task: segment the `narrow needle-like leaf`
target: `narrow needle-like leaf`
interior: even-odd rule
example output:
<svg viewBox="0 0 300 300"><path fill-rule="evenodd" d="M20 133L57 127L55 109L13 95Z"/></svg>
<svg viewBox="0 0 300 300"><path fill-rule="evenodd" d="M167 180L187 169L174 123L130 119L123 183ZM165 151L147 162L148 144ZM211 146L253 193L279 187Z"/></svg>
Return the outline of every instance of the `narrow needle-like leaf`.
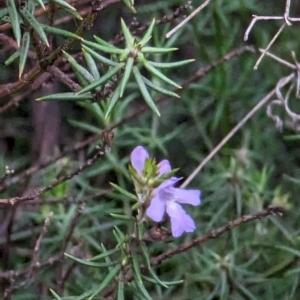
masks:
<svg viewBox="0 0 300 300"><path fill-rule="evenodd" d="M100 44L106 47L108 47L118 49L118 48L108 42L107 42L99 37L95 35L93 35L94 39Z"/></svg>
<svg viewBox="0 0 300 300"><path fill-rule="evenodd" d="M134 4L134 0L123 0L123 1L130 10L134 13L136 13L136 11L133 5Z"/></svg>
<svg viewBox="0 0 300 300"><path fill-rule="evenodd" d="M129 48L133 47L134 41L134 39L130 32L130 31L126 25L123 19L121 19L121 25L122 31L124 35L126 46L128 48Z"/></svg>
<svg viewBox="0 0 300 300"><path fill-rule="evenodd" d="M98 80L95 81L91 84L87 86L77 93L77 95L79 95L88 92L105 83L116 74L124 67L124 63L121 63L119 64L109 71Z"/></svg>
<svg viewBox="0 0 300 300"><path fill-rule="evenodd" d="M117 102L120 96L120 87L118 84L118 86L114 92L112 96L108 101L109 101L107 109L105 113L105 118L106 120L109 116L113 108Z"/></svg>
<svg viewBox="0 0 300 300"><path fill-rule="evenodd" d="M50 0L53 2L57 4L66 11L73 15L78 19L81 20L83 19L73 6L70 5L70 4L63 0Z"/></svg>
<svg viewBox="0 0 300 300"><path fill-rule="evenodd" d="M196 60L194 59L189 59L187 60L186 60L175 62L164 63L148 61L148 63L152 65L153 67L162 68L168 68L179 67L190 63Z"/></svg>
<svg viewBox="0 0 300 300"><path fill-rule="evenodd" d="M141 50L141 52L146 53L167 53L169 52L178 50L178 48L165 48L149 47L143 47Z"/></svg>
<svg viewBox="0 0 300 300"><path fill-rule="evenodd" d="M42 0L34 0L35 2L43 8L44 11L45 9L45 8L44 4Z"/></svg>
<svg viewBox="0 0 300 300"><path fill-rule="evenodd" d="M102 253L88 260L91 261L97 261L107 257L108 256L109 256L115 253L120 251L120 249L114 249L106 251L105 251Z"/></svg>
<svg viewBox="0 0 300 300"><path fill-rule="evenodd" d="M145 84L150 88L162 94L173 97L180 98L180 96L173 92L167 90L163 88L162 87L155 84L154 83L143 76L142 77L142 78Z"/></svg>
<svg viewBox="0 0 300 300"><path fill-rule="evenodd" d="M178 88L182 88L180 86L171 80L155 68L149 63L148 62L144 62L144 65L148 71L152 72L151 73L167 83Z"/></svg>
<svg viewBox="0 0 300 300"><path fill-rule="evenodd" d="M91 42L86 40L82 40L82 43L86 45L90 46L96 49L106 53L117 54L122 54L124 51L125 50L114 47L110 47L101 45L97 43Z"/></svg>
<svg viewBox="0 0 300 300"><path fill-rule="evenodd" d="M68 101L78 101L89 100L93 99L93 95L89 94L84 94L78 95L72 92L66 92L68 93L64 93L52 94L48 95L35 99L38 101L47 101L51 100Z"/></svg>
<svg viewBox="0 0 300 300"><path fill-rule="evenodd" d="M141 41L139 43L143 48L149 40L150 40L152 32L153 32L153 29L155 24L155 20L154 18L147 30Z"/></svg>
<svg viewBox="0 0 300 300"><path fill-rule="evenodd" d="M42 26L41 25L35 18L26 8L27 7L22 7L19 11L29 24L36 33L40 36L41 40L49 47L49 43L48 42L47 37Z"/></svg>
<svg viewBox="0 0 300 300"><path fill-rule="evenodd" d="M98 263L90 261L88 261L78 258L66 253L64 253L67 257L80 264L83 265L95 268L101 268L110 266L115 265L116 265L116 262L106 263Z"/></svg>
<svg viewBox="0 0 300 300"><path fill-rule="evenodd" d="M132 200L136 201L137 198L136 195L133 194L124 189L117 185L111 182L110 183L110 184L114 189L128 198Z"/></svg>
<svg viewBox="0 0 300 300"><path fill-rule="evenodd" d="M146 246L144 242L142 240L140 245L144 256L146 260L147 267L153 278L157 283L164 287L168 288L168 286L164 283L161 281L152 268L151 265L149 254Z"/></svg>
<svg viewBox="0 0 300 300"><path fill-rule="evenodd" d="M20 56L20 52L21 52L19 48L18 50L13 53L5 62L5 65L7 65L11 64L14 60Z"/></svg>
<svg viewBox="0 0 300 300"><path fill-rule="evenodd" d="M29 32L25 32L22 38L22 44L20 50L19 70L19 78L21 78L25 65L28 55L29 48L30 44L30 36Z"/></svg>
<svg viewBox="0 0 300 300"><path fill-rule="evenodd" d="M55 291L50 288L51 289L49 289L52 295L53 295L56 300L63 300Z"/></svg>
<svg viewBox="0 0 300 300"><path fill-rule="evenodd" d="M90 83L94 82L94 78L87 70L77 63L75 59L70 55L66 52L63 51L64 54L70 63L73 68L89 83Z"/></svg>
<svg viewBox="0 0 300 300"><path fill-rule="evenodd" d="M120 92L120 97L122 98L125 88L131 74L134 62L134 58L133 57L129 57L126 64L124 73L121 81Z"/></svg>
<svg viewBox="0 0 300 300"><path fill-rule="evenodd" d="M46 32L62 36L68 38L72 38L80 40L82 40L83 39L79 36L75 34L68 31L64 30L54 27L49 26L47 25L41 24L41 25Z"/></svg>
<svg viewBox="0 0 300 300"><path fill-rule="evenodd" d="M133 68L133 73L135 77L137 83L142 94L144 99L150 108L156 113L160 116L160 114L155 104L148 91L144 82L137 66L136 66L134 67Z"/></svg>
<svg viewBox="0 0 300 300"><path fill-rule="evenodd" d="M6 8L2 9L0 11L0 20L1 22L2 18L6 17L8 13L8 9Z"/></svg>
<svg viewBox="0 0 300 300"><path fill-rule="evenodd" d="M117 300L125 300L124 295L124 282L120 281L118 283L118 287Z"/></svg>
<svg viewBox="0 0 300 300"><path fill-rule="evenodd" d="M110 283L116 276L119 272L121 268L121 265L118 265L114 267L108 274L97 289L95 291L88 299L89 300L93 299L93 298L101 293Z"/></svg>
<svg viewBox="0 0 300 300"><path fill-rule="evenodd" d="M88 52L83 49L82 50L83 54L87 64L88 68L90 72L94 78L96 80L100 79L100 74L97 66L93 58L92 57Z"/></svg>
<svg viewBox="0 0 300 300"><path fill-rule="evenodd" d="M84 45L82 45L82 48L92 56L96 59L103 63L111 66L115 66L119 64L118 63L104 57L100 55L91 49L87 47Z"/></svg>
<svg viewBox="0 0 300 300"><path fill-rule="evenodd" d="M17 43L17 46L20 47L21 35L20 23L18 14L16 6L14 0L6 0L7 10L8 8L8 14L10 18L11 22L12 29Z"/></svg>

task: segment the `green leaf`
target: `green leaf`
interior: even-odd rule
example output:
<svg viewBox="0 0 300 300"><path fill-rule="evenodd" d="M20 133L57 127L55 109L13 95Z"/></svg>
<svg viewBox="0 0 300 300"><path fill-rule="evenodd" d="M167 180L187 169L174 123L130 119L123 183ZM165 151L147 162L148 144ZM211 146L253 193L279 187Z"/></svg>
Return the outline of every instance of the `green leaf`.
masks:
<svg viewBox="0 0 300 300"><path fill-rule="evenodd" d="M124 63L121 63L119 64L109 71L103 76L98 80L95 81L91 84L87 86L77 93L77 95L79 95L90 91L104 84L111 78L116 74L124 67Z"/></svg>
<svg viewBox="0 0 300 300"><path fill-rule="evenodd" d="M99 37L95 35L93 35L94 39L101 45L102 45L106 47L118 49L118 48L108 42L107 42Z"/></svg>
<svg viewBox="0 0 300 300"><path fill-rule="evenodd" d="M14 0L6 0L6 3L9 17L10 17L12 28L16 41L18 47L20 47L21 38L21 34L20 23L18 14L16 6Z"/></svg>
<svg viewBox="0 0 300 300"><path fill-rule="evenodd" d="M101 79L100 78L100 74L98 70L98 68L94 60L90 54L86 51L83 48L82 50L83 54L90 72L95 80Z"/></svg>
<svg viewBox="0 0 300 300"><path fill-rule="evenodd" d="M175 281L169 281L171 282L165 281L161 281L164 285L168 286L180 284L184 282L184 280L179 280ZM157 281L152 278L148 277L149 276L142 275L142 279L143 279L151 283L157 284Z"/></svg>
<svg viewBox="0 0 300 300"><path fill-rule="evenodd" d="M83 39L82 42L84 44L92 47L98 50L106 53L117 54L122 54L124 51L125 50L114 47L111 47L103 46L97 43L91 42Z"/></svg>
<svg viewBox="0 0 300 300"><path fill-rule="evenodd" d="M70 5L70 4L63 0L49 0L57 4L62 8L73 15L80 20L82 20L83 19L73 6Z"/></svg>
<svg viewBox="0 0 300 300"><path fill-rule="evenodd" d="M155 23L155 19L154 18L147 30L141 41L140 40L139 45L141 45L141 47L144 47L149 40L150 40L152 32L153 32L154 27Z"/></svg>
<svg viewBox="0 0 300 300"><path fill-rule="evenodd" d="M116 238L117 238L119 245L116 246L116 248L118 248L126 241L126 237L120 229L116 226L114 226L114 231L113 229Z"/></svg>
<svg viewBox="0 0 300 300"><path fill-rule="evenodd" d="M27 9L30 14L34 16L35 9L36 7L36 2L35 4L34 0L31 0L27 1Z"/></svg>
<svg viewBox="0 0 300 300"><path fill-rule="evenodd" d="M120 87L118 84L118 86L114 92L112 96L108 101L108 106L105 113L105 118L106 120L109 116L111 112L118 100L120 96Z"/></svg>
<svg viewBox="0 0 300 300"><path fill-rule="evenodd" d="M39 5L45 10L45 6L44 5L43 0L33 0Z"/></svg>
<svg viewBox="0 0 300 300"><path fill-rule="evenodd" d="M106 263L110 263L112 262L108 254L106 257L105 255L105 259ZM102 252L104 253L108 252L108 251L103 244L101 244ZM110 266L108 267L109 271L111 271L114 269L112 268L114 267Z"/></svg>
<svg viewBox="0 0 300 300"><path fill-rule="evenodd" d="M168 68L179 67L185 65L194 61L196 60L194 59L189 59L187 60L179 61L177 62L163 63L149 61L147 62L153 66L153 67L162 68Z"/></svg>
<svg viewBox="0 0 300 300"><path fill-rule="evenodd" d="M100 55L91 49L87 47L84 45L82 45L82 48L92 56L96 59L103 63L111 66L115 66L119 64L118 63L104 57Z"/></svg>
<svg viewBox="0 0 300 300"><path fill-rule="evenodd" d="M66 256L76 262L82 265L91 267L96 268L101 268L116 265L117 263L118 262L102 263L98 263L81 259L73 256L69 254L65 253L64 252L65 256Z"/></svg>
<svg viewBox="0 0 300 300"><path fill-rule="evenodd" d="M143 76L142 77L142 78L145 84L150 88L162 94L173 97L179 98L181 97L177 94L173 92L167 90L157 85L156 85L152 82Z"/></svg>
<svg viewBox="0 0 300 300"><path fill-rule="evenodd" d="M151 266L151 263L148 251L146 245L142 240L140 243L141 250L142 248L143 255L146 261L147 267L147 268L155 281L162 286L168 288L168 286L159 279L159 278L154 271Z"/></svg>
<svg viewBox="0 0 300 300"><path fill-rule="evenodd" d="M148 105L154 112L160 116L160 114L155 104L148 91L140 73L138 68L136 66L134 67L133 68L133 73L135 77L137 83L142 94L144 99Z"/></svg>
<svg viewBox="0 0 300 300"><path fill-rule="evenodd" d="M118 264L111 270L105 278L100 285L91 296L87 299L90 300L92 299L103 291L110 283L116 276L119 272L121 268L121 266L122 265Z"/></svg>
<svg viewBox="0 0 300 300"><path fill-rule="evenodd" d="M5 65L9 65L13 62L14 62L15 59L19 57L21 52L19 48L18 50L13 53L5 62Z"/></svg>
<svg viewBox="0 0 300 300"><path fill-rule="evenodd" d="M135 275L135 277L139 283L139 284L143 284L142 277L141 278L140 266L137 258L133 253L131 257L132 259L133 267Z"/></svg>
<svg viewBox="0 0 300 300"><path fill-rule="evenodd" d="M127 197L132 200L136 201L137 199L135 195L131 193L126 190L115 184L110 182L110 184L114 189Z"/></svg>
<svg viewBox="0 0 300 300"><path fill-rule="evenodd" d="M46 32L61 36L68 38L79 39L77 40L81 40L83 39L79 36L75 34L65 30L63 30L59 28L48 26L49 25L40 24Z"/></svg>
<svg viewBox="0 0 300 300"><path fill-rule="evenodd" d="M52 295L53 295L56 300L63 300L55 291L50 288L51 289L49 289Z"/></svg>
<svg viewBox="0 0 300 300"><path fill-rule="evenodd" d="M145 300L153 300L153 299L146 289L144 285L142 284L144 283L141 283L135 278L134 282L136 286L140 291L141 292L143 297L142 299Z"/></svg>
<svg viewBox="0 0 300 300"><path fill-rule="evenodd" d="M178 48L165 48L149 47L143 47L141 50L141 52L146 53L167 53L169 52L178 50Z"/></svg>
<svg viewBox="0 0 300 300"><path fill-rule="evenodd" d="M128 8L134 13L136 13L136 11L133 5L134 4L134 0L123 0L123 1Z"/></svg>
<svg viewBox="0 0 300 300"><path fill-rule="evenodd" d="M0 22L2 19L3 18L8 14L8 9L6 8L2 9L0 11Z"/></svg>
<svg viewBox="0 0 300 300"><path fill-rule="evenodd" d="M93 99L93 95L89 94L91 93L78 95L77 94L72 92L68 92L66 93L61 93L48 95L35 99L38 101L42 101L57 100L62 101L60 100L67 101L80 101L89 100Z"/></svg>
<svg viewBox="0 0 300 300"><path fill-rule="evenodd" d="M100 128L85 122L74 120L68 120L69 123L75 127L79 128L84 130L95 134L99 134L101 131L101 129Z"/></svg>
<svg viewBox="0 0 300 300"><path fill-rule="evenodd" d="M29 48L30 44L30 36L29 32L25 32L22 38L22 44L20 50L19 70L19 78L21 78L26 62L28 55Z"/></svg>
<svg viewBox="0 0 300 300"><path fill-rule="evenodd" d="M126 46L126 48L132 48L134 44L134 39L129 29L126 25L123 19L121 17L121 25L122 31L124 35Z"/></svg>
<svg viewBox="0 0 300 300"><path fill-rule="evenodd" d="M120 251L120 249L113 249L106 251L106 250L102 253L88 260L89 261L97 261L107 257L108 256L109 256L115 253Z"/></svg>
<svg viewBox="0 0 300 300"><path fill-rule="evenodd" d="M135 221L135 218L130 216L124 215L120 215L112 213L109 214L114 218L118 220L129 221Z"/></svg>
<svg viewBox="0 0 300 300"><path fill-rule="evenodd" d="M90 83L94 82L94 78L87 70L77 63L75 59L70 55L67 52L63 51L64 54L73 68L75 70L89 83Z"/></svg>
<svg viewBox="0 0 300 300"><path fill-rule="evenodd" d="M157 77L169 84L178 88L182 88L180 86L171 80L155 68L150 64L148 62L144 62L144 65L147 70Z"/></svg>
<svg viewBox="0 0 300 300"><path fill-rule="evenodd" d="M125 300L124 295L124 282L120 281L119 280L118 285L117 300Z"/></svg>
<svg viewBox="0 0 300 300"><path fill-rule="evenodd" d="M124 73L121 81L120 92L120 97L122 98L124 91L126 87L126 85L130 77L132 70L134 62L134 58L133 57L129 57L126 64Z"/></svg>
<svg viewBox="0 0 300 300"><path fill-rule="evenodd" d="M19 10L21 14L26 20L32 28L39 36L44 43L49 47L49 43L48 42L47 37L42 26L41 25L35 18L26 8L27 7L23 7Z"/></svg>

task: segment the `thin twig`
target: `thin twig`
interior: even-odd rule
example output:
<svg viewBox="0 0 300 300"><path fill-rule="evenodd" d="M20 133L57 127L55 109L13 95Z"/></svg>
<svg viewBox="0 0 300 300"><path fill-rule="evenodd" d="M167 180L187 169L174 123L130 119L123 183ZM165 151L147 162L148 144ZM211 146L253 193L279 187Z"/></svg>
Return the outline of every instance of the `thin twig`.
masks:
<svg viewBox="0 0 300 300"><path fill-rule="evenodd" d="M58 68L56 66L52 65L52 66L47 67L47 71L53 75L54 77L67 86L73 91L76 92L82 89L82 88L79 84L75 82L68 76Z"/></svg>
<svg viewBox="0 0 300 300"><path fill-rule="evenodd" d="M64 279L65 277L63 272L64 270L63 266L64 258L65 258L64 254L66 251L68 245L73 235L75 228L76 227L83 212L85 207L85 203L83 203L78 205L77 211L71 222L68 232L66 236L63 241L63 242L59 256L60 256L60 264L58 265L57 284L57 292L60 293L63 291L63 287L65 282Z"/></svg>
<svg viewBox="0 0 300 300"><path fill-rule="evenodd" d="M257 61L254 67L254 70L257 70L259 65L261 61L265 55L266 53L270 48L276 40L285 27L286 25L286 23L284 23L279 29L267 46Z"/></svg>
<svg viewBox="0 0 300 300"><path fill-rule="evenodd" d="M290 15L290 5L291 1L290 0L286 0L285 11L283 15L284 16L261 16L253 15L250 23L244 35L244 41L247 41L250 33L253 27L257 21L262 20L266 21L275 20L282 20L286 21L284 23L279 29L267 46L265 50L261 55L257 61L254 67L255 71L257 69L259 64L266 53L273 44L283 30L286 25L291 26L293 21L294 22L300 22L300 18L291 18Z"/></svg>
<svg viewBox="0 0 300 300"><path fill-rule="evenodd" d="M266 49L259 48L259 50L261 53L265 52L265 55L270 57L276 61L292 69L297 69L296 64L292 64L285 60L271 53L266 51Z"/></svg>
<svg viewBox="0 0 300 300"><path fill-rule="evenodd" d="M22 172L7 180L2 184L0 184L0 191L8 187L13 184L15 184L19 182L23 179L27 177L32 175L40 170L45 168L61 159L67 155L73 152L78 151L87 147L91 144L99 140L100 139L103 132L100 133L95 135L88 138L83 141L77 143L72 147L67 148L63 152L56 156L48 160L42 161L29 168Z"/></svg>
<svg viewBox="0 0 300 300"><path fill-rule="evenodd" d="M64 182L71 179L75 176L80 174L83 171L94 164L97 160L103 156L104 156L105 152L101 151L98 151L96 155L91 159L90 159L84 164L80 167L76 169L72 172L62 176L52 181L52 183L36 191L34 195L21 197L15 197L4 199L0 199L0 203L3 204L8 204L13 205L20 204L20 203L33 200L37 198L46 192L50 190Z"/></svg>
<svg viewBox="0 0 300 300"><path fill-rule="evenodd" d="M157 256L151 259L151 265L157 265L164 260L172 257L177 254L184 252L195 246L203 243L210 239L215 238L228 231L244 223L248 223L249 222L257 219L261 219L265 218L269 216L282 216L284 211L283 207L279 206L271 206L265 210L255 213L256 214L245 215L235 220L231 221L226 225L221 227L193 240L190 242L184 243Z"/></svg>
<svg viewBox="0 0 300 300"><path fill-rule="evenodd" d="M50 224L50 219L53 214L51 211L47 216L45 220L44 225L34 247L32 255L31 263L27 273L26 274L25 279L18 284L14 284L14 283L5 291L4 296L1 300L5 300L10 299L11 296L14 291L19 289L24 286L27 285L33 276L35 269L36 271L36 266L40 265L37 258L41 243L43 236L45 235Z"/></svg>
<svg viewBox="0 0 300 300"><path fill-rule="evenodd" d="M10 270L2 272L0 272L0 278L9 279L16 277L22 276L23 275L28 274L31 268L38 269L39 269L45 266L52 265L60 261L59 255L55 255L41 262L36 263L35 265L31 265L28 267L23 269L17 270Z"/></svg>
<svg viewBox="0 0 300 300"><path fill-rule="evenodd" d="M166 34L166 38L168 38L170 37L177 31L182 27L191 19L197 14L204 8L208 5L211 0L207 0L196 9L186 18L179 24L174 28Z"/></svg>
<svg viewBox="0 0 300 300"><path fill-rule="evenodd" d="M113 190L111 189L106 189L108 190L104 190L100 193L93 195L84 197L76 198L78 197L67 196L62 198L56 199L39 199L33 200L29 202L23 202L18 205L31 205L29 206L36 205L41 205L39 206L48 205L52 205L63 204L64 206L75 205L73 204L78 205L83 203L96 201L99 200L99 197L111 194Z"/></svg>
<svg viewBox="0 0 300 300"><path fill-rule="evenodd" d="M202 169L220 150L235 134L238 130L242 128L247 121L262 107L268 102L273 95L275 95L277 87L270 92L262 99L261 99L257 105L237 124L227 135L209 154L197 167L182 184L181 187L186 187ZM281 88L287 84L295 77L295 73L292 73L281 82L280 87Z"/></svg>

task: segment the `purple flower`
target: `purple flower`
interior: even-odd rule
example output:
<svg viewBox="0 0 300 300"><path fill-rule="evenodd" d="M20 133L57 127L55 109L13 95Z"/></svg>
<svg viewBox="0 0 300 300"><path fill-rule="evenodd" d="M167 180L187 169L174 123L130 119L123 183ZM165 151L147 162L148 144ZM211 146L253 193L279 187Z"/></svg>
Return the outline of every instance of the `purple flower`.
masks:
<svg viewBox="0 0 300 300"><path fill-rule="evenodd" d="M174 187L174 184L181 178L172 177L160 185L154 192L154 196L151 201L150 205L146 212L148 217L157 222L161 221L165 212L166 211L169 216L171 221L172 234L175 238L181 236L183 232L193 232L196 228L193 220L186 212L179 203L186 204L190 204L196 206L200 204L200 190L187 190Z"/></svg>
<svg viewBox="0 0 300 300"><path fill-rule="evenodd" d="M169 215L171 222L172 233L174 237L179 237L184 232L193 232L196 228L193 220L186 212L179 203L184 204L189 204L196 206L200 204L200 190L187 190L173 187L182 178L171 177L173 178L168 179L153 191L151 202L146 212L147 216L156 222L161 222L165 212ZM149 157L148 153L142 146L138 146L131 152L131 162L132 166L137 172L141 176L144 169L145 162ZM171 167L168 160L163 160L158 165L158 177L171 171Z"/></svg>

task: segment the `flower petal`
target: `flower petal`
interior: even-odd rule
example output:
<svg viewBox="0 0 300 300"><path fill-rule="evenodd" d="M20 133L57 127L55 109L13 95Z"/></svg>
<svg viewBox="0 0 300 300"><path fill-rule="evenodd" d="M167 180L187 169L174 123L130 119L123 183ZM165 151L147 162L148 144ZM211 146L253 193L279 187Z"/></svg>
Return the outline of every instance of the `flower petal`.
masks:
<svg viewBox="0 0 300 300"><path fill-rule="evenodd" d="M166 160L162 160L158 165L158 176L160 176L164 174L169 173L171 170L171 166L168 160L164 159Z"/></svg>
<svg viewBox="0 0 300 300"><path fill-rule="evenodd" d="M201 202L200 197L201 193L200 190L189 190L177 188L176 189L175 187L174 192L175 201L179 203L188 204L195 206L199 205Z"/></svg>
<svg viewBox="0 0 300 300"><path fill-rule="evenodd" d="M170 216L171 224L172 234L174 237L178 237L182 235L183 232L192 232L196 229L195 224L193 220L178 203L174 202L168 202L166 206L166 210L168 215Z"/></svg>
<svg viewBox="0 0 300 300"><path fill-rule="evenodd" d="M149 218L156 222L160 222L162 219L165 212L166 205L165 201L164 201L158 197L154 197L151 201L150 205L147 210L146 213Z"/></svg>
<svg viewBox="0 0 300 300"><path fill-rule="evenodd" d="M170 188L174 189L173 187L176 183L182 179L182 177L180 178L175 177L171 177L171 178L166 180L157 187L157 190L167 189Z"/></svg>
<svg viewBox="0 0 300 300"><path fill-rule="evenodd" d="M143 172L146 159L149 158L149 155L145 148L141 147L143 146L138 146L132 151L131 156L131 161L132 167L136 170L139 175L142 175L142 171Z"/></svg>

